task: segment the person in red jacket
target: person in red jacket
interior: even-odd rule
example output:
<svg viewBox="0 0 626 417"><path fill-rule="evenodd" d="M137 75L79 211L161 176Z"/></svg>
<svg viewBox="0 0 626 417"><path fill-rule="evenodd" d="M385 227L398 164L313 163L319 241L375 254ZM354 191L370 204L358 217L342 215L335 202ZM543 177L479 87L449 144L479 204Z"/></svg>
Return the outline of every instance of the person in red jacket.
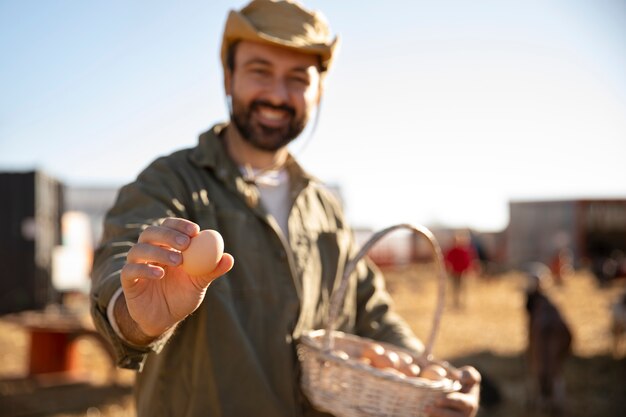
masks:
<svg viewBox="0 0 626 417"><path fill-rule="evenodd" d="M469 233L465 232L459 232L455 234L452 246L447 249L444 256L446 267L452 282L452 290L453 304L455 308L462 308L464 305L464 290L463 277L469 272L474 269L477 255L472 245Z"/></svg>

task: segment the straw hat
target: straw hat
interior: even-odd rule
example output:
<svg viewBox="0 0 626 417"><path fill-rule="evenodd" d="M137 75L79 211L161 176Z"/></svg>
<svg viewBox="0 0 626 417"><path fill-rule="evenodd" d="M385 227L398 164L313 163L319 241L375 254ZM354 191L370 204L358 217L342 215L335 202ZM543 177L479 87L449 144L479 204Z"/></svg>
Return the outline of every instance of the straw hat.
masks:
<svg viewBox="0 0 626 417"><path fill-rule="evenodd" d="M296 50L301 52L319 55L321 59L321 72L327 71L332 61L333 55L339 43L338 38L331 36L328 24L324 16L318 12L308 10L294 0L253 0L239 11L231 10L226 21L221 49L221 59L225 72L227 68L227 57L229 48L235 41L246 40L276 45Z"/></svg>

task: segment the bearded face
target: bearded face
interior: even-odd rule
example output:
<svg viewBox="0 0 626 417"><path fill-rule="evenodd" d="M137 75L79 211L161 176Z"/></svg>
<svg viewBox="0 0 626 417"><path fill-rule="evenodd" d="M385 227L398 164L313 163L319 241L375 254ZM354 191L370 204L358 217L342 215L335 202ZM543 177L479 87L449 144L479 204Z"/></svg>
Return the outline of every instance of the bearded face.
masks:
<svg viewBox="0 0 626 417"><path fill-rule="evenodd" d="M234 50L232 68L225 73L226 92L231 96L230 118L245 142L260 150L274 152L284 147L302 133L320 97L321 85L319 67L319 57L282 47L248 41L240 41Z"/></svg>
<svg viewBox="0 0 626 417"><path fill-rule="evenodd" d="M308 115L297 116L296 111L293 107L285 104L281 105L274 105L264 100L254 100L248 105L244 104L237 96L232 97L231 119L241 134L243 139L258 149L266 151L275 151L287 145L302 133L308 121Z"/></svg>

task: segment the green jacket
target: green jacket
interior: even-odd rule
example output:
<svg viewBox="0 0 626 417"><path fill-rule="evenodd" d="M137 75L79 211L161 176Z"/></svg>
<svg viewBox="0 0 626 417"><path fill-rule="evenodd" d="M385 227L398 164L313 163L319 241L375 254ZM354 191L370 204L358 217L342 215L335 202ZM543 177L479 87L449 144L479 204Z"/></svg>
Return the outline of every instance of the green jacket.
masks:
<svg viewBox="0 0 626 417"><path fill-rule="evenodd" d="M257 189L244 181L237 167L227 155L219 135L225 125L218 125L200 136L198 146L157 159L138 176L137 180L121 189L114 207L107 213L102 243L95 255L92 291L92 314L99 330L110 339L122 367L138 369L135 392L138 416L214 416L237 417L309 416L324 415L311 408L299 388L299 366L295 347L302 332L325 327L331 291L337 285L347 259L357 251L351 231L346 224L338 200L320 182L303 171L291 157L287 166L291 179L293 204L289 217L289 239L284 239L275 221L262 207ZM107 321L106 306L120 285L119 274L129 251L144 226L170 216L185 218L222 234L226 250L235 257L235 266L230 272L212 283L201 306L180 324L170 338L145 349L132 348L119 339ZM352 276L338 321L340 330L400 345L416 351L423 348L405 323L390 310L390 298L384 287L383 278L370 262L362 261Z"/></svg>

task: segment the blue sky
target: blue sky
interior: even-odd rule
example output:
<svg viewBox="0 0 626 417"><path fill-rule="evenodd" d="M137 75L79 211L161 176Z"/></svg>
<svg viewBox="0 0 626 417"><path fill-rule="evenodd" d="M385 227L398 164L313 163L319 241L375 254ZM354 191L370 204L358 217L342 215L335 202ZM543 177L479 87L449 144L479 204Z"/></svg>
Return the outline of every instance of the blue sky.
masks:
<svg viewBox="0 0 626 417"><path fill-rule="evenodd" d="M304 2L308 6L322 11L342 40L341 51L327 81L318 127L310 140L300 138L292 150L306 168L323 180L341 187L349 220L357 226L381 227L400 222L473 227L484 230L499 230L507 226L509 201L573 198L626 198L626 2L617 0L471 1L458 0L369 2L328 0ZM41 169L71 185L118 185L132 180L153 158L196 143L198 134L226 117L218 50L226 11L246 3L239 1L36 1L0 0L0 170Z"/></svg>

